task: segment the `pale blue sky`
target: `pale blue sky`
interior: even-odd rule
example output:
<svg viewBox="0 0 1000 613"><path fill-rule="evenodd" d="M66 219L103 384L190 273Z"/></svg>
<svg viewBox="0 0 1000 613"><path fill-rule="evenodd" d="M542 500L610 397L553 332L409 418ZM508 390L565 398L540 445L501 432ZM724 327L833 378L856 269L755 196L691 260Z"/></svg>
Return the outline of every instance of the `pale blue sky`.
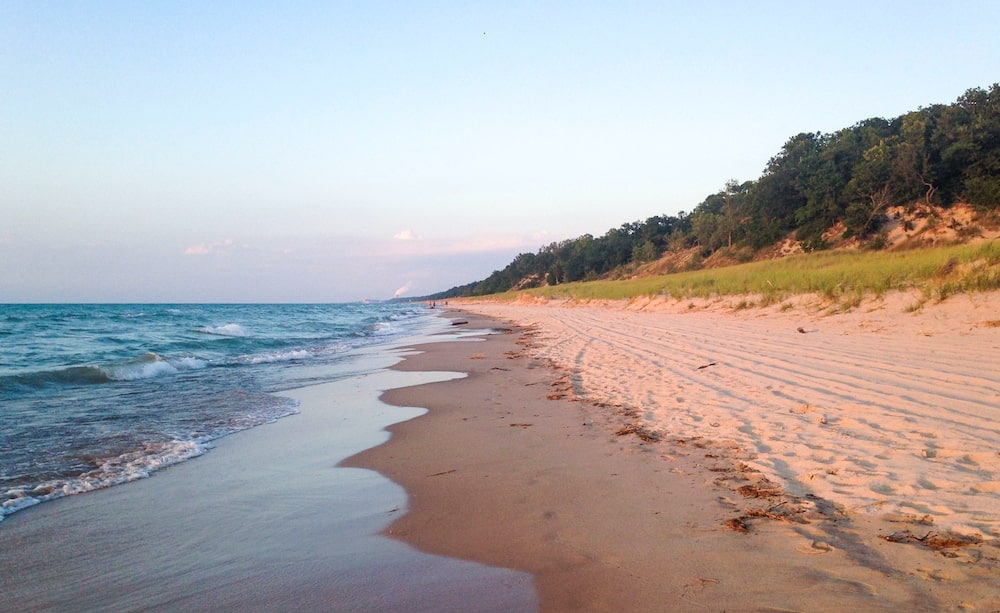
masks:
<svg viewBox="0 0 1000 613"><path fill-rule="evenodd" d="M0 2L0 301L335 301L390 297L401 288L416 296L484 278L522 251L656 215L688 211L730 179L754 179L788 138L802 131L833 131L871 116L893 117L928 104L952 102L967 89L1000 81L1000 2L397 2Z"/></svg>

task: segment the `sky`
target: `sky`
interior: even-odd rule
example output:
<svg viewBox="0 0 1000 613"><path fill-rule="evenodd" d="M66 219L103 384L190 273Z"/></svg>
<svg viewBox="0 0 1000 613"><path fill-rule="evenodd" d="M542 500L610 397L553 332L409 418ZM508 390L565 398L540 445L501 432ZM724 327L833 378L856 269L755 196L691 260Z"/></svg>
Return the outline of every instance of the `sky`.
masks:
<svg viewBox="0 0 1000 613"><path fill-rule="evenodd" d="M930 104L954 102L965 90L1000 82L1000 2L843 1L839 2L517 2L260 2L252 1L0 2L0 302L333 302L425 295L484 278L520 253L588 233L597 236L625 223L690 210L731 179L754 180L787 140L800 132L832 132L871 117L892 118Z"/></svg>

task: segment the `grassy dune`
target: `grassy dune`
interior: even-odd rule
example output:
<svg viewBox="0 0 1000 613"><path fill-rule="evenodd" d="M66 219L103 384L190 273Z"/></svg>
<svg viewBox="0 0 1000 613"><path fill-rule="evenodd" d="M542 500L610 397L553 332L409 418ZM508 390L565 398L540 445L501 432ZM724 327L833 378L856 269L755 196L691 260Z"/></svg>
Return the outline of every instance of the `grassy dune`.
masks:
<svg viewBox="0 0 1000 613"><path fill-rule="evenodd" d="M818 294L846 306L859 303L866 296L881 296L890 291L918 290L923 297L916 307L929 300L942 300L955 293L1000 290L1000 240L987 242L898 251L826 251L727 267L624 280L579 282L526 290L520 293L549 298L594 299L610 300L662 296L684 298L743 295L760 296L759 305L772 304L798 294ZM518 293L510 292L503 297L513 297Z"/></svg>

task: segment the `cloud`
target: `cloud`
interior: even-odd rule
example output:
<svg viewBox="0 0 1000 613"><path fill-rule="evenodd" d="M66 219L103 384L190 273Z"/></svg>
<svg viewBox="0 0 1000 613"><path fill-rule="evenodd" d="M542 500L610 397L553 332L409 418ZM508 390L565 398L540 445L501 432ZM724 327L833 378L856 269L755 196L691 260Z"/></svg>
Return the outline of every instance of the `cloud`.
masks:
<svg viewBox="0 0 1000 613"><path fill-rule="evenodd" d="M404 229L393 236L394 239L399 240L416 240L420 239L420 236L416 235L411 229Z"/></svg>
<svg viewBox="0 0 1000 613"><path fill-rule="evenodd" d="M534 243L517 236L498 236L445 243L438 246L437 252L447 254L466 254L508 251L527 248Z"/></svg>
<svg viewBox="0 0 1000 613"><path fill-rule="evenodd" d="M413 281L408 281L408 282L396 290L393 295L393 298L398 298L404 295L409 292L413 289Z"/></svg>
<svg viewBox="0 0 1000 613"><path fill-rule="evenodd" d="M202 242L201 244L189 246L183 251L184 255L206 255L211 253L211 248Z"/></svg>
<svg viewBox="0 0 1000 613"><path fill-rule="evenodd" d="M184 255L192 255L197 256L208 255L219 252L227 253L234 244L233 238L211 243L201 243L187 247L184 251Z"/></svg>
<svg viewBox="0 0 1000 613"><path fill-rule="evenodd" d="M417 237L407 231L395 235L394 240L356 245L356 255L381 256L389 255L395 257L474 254L498 252L536 251L545 241L536 238L516 235L468 236L457 238L427 238ZM403 236L413 236L409 240Z"/></svg>

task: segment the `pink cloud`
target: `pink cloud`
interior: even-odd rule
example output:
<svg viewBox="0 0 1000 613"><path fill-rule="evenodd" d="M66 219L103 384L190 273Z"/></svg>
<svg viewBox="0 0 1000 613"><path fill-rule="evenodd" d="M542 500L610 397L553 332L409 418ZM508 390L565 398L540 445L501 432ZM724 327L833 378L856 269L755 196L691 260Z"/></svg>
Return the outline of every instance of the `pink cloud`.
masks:
<svg viewBox="0 0 1000 613"><path fill-rule="evenodd" d="M420 237L414 233L411 229L406 229L399 232L393 236L394 239L399 240L418 240Z"/></svg>
<svg viewBox="0 0 1000 613"><path fill-rule="evenodd" d="M227 239L223 241L218 241L211 243L201 243L187 247L184 251L184 255L196 255L194 256L208 255L219 252L223 253L227 253L234 244L233 239Z"/></svg>

